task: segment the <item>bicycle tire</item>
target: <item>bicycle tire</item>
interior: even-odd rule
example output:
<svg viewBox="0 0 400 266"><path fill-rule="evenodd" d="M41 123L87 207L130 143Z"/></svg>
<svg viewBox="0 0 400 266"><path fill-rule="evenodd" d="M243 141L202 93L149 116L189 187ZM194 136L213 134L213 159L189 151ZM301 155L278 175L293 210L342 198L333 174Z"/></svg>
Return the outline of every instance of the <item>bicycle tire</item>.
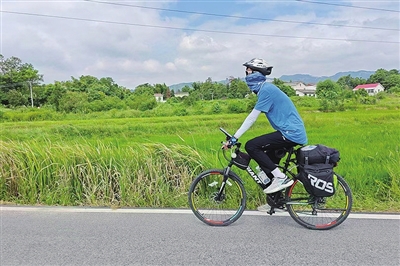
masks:
<svg viewBox="0 0 400 266"><path fill-rule="evenodd" d="M306 191L303 185L299 180L295 180L294 184L290 187L286 189L286 207L291 217L299 224L309 229L318 230L326 230L331 229L339 225L345 221L349 215L351 211L353 199L351 189L342 176L335 173L337 180L336 190L334 195L330 197L320 198L315 198L312 201L312 196Z"/></svg>
<svg viewBox="0 0 400 266"><path fill-rule="evenodd" d="M231 224L240 218L244 211L246 206L246 192L242 181L234 172L230 171L228 177L221 199L216 200L216 196L220 190L224 175L224 170L220 169L211 169L203 172L195 178L190 187L188 195L188 201L190 208L198 219L207 224L213 226L226 226Z"/></svg>

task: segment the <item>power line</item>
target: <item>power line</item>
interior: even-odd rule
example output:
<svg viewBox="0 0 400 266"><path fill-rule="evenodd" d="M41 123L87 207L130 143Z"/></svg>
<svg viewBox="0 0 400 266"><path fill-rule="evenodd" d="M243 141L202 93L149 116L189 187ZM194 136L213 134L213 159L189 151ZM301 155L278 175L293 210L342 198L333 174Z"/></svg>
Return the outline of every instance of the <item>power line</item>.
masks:
<svg viewBox="0 0 400 266"><path fill-rule="evenodd" d="M381 30L396 31L400 31L400 29L381 28L377 27L360 26L348 25L334 24L322 23L312 22L300 21L282 20L278 19L258 18L242 16L230 15L226 15L211 13L200 12L192 11L188 11L173 9L160 8L137 5L117 3L92 0L84 0L82 1L97 3L102 4L106 4L120 6L139 8L164 11L191 14L202 15L218 17L232 18L249 20L264 21L272 21L285 23L302 24L314 25L331 26L338 27L357 28L364 29Z"/></svg>
<svg viewBox="0 0 400 266"><path fill-rule="evenodd" d="M158 28L176 30L193 31L215 33L225 34L240 35L254 36L269 37L304 39L325 40L336 41L361 42L383 43L392 44L399 44L400 41L395 41L373 40L352 39L330 38L319 37L301 36L282 35L270 34L266 34L243 32L222 31L216 30L209 30L201 29L185 28L165 26L144 24L121 22L102 20L83 18L69 17L54 15L49 15L32 13L18 12L12 11L0 10L0 12L5 13L20 15L34 16L41 17L74 20L80 21L95 22L122 25L134 26L141 27Z"/></svg>
<svg viewBox="0 0 400 266"><path fill-rule="evenodd" d="M363 9L370 10L378 11L391 12L400 13L400 11L398 10L384 9L367 7L355 6L340 4L331 3L314 1L304 0L296 0L294 1L303 2L317 4L329 5L333 6L337 6L351 8Z"/></svg>

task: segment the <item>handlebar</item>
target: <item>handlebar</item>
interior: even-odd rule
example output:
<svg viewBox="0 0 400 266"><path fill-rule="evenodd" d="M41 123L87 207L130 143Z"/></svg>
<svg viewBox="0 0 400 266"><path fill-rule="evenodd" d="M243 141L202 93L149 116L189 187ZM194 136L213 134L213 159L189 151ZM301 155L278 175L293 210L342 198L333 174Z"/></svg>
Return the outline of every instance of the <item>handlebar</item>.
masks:
<svg viewBox="0 0 400 266"><path fill-rule="evenodd" d="M220 131L222 132L226 135L226 139L227 141L231 139L232 137L232 135L226 131L226 130L221 127L220 126ZM233 148L231 147L236 146L236 152L238 152L240 148L241 144L242 143L237 142L236 144L232 145L228 145L228 148ZM226 144L223 142L222 142L222 143Z"/></svg>
<svg viewBox="0 0 400 266"><path fill-rule="evenodd" d="M220 126L220 130L226 135L227 139L229 139L233 136L226 131L226 130L221 127Z"/></svg>
<svg viewBox="0 0 400 266"><path fill-rule="evenodd" d="M221 151L222 149L222 154L225 159L226 160L230 162L230 165L235 164L234 160L240 152L241 144L242 143L238 142L233 145L227 145L226 148L224 148L227 142L223 142L225 141L221 142L225 145L219 150ZM232 137L233 136L224 129L221 127L220 126L220 131L224 133L226 137L226 141L229 141ZM220 160L221 164L223 163Z"/></svg>

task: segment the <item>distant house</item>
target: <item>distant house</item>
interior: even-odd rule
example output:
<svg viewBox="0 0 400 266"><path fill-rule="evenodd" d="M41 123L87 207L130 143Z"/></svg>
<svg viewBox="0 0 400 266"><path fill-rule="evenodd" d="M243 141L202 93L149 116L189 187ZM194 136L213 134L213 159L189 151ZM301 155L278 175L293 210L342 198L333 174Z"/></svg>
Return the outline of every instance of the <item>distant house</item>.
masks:
<svg viewBox="0 0 400 266"><path fill-rule="evenodd" d="M307 85L302 82L291 82L285 84L288 85L294 89L296 93L296 96L308 96L315 97L316 95L316 86L311 84Z"/></svg>
<svg viewBox="0 0 400 266"><path fill-rule="evenodd" d="M379 83L375 83L371 84L364 84L356 86L353 90L353 92L357 91L358 90L363 89L367 91L368 95L372 95L371 96L375 95L380 92L382 92L384 91L384 87Z"/></svg>
<svg viewBox="0 0 400 266"><path fill-rule="evenodd" d="M154 93L154 96L157 102L165 102L163 96L164 95L160 93L156 93L155 95Z"/></svg>
<svg viewBox="0 0 400 266"><path fill-rule="evenodd" d="M187 92L178 92L173 95L176 97L181 98L189 96L189 93Z"/></svg>

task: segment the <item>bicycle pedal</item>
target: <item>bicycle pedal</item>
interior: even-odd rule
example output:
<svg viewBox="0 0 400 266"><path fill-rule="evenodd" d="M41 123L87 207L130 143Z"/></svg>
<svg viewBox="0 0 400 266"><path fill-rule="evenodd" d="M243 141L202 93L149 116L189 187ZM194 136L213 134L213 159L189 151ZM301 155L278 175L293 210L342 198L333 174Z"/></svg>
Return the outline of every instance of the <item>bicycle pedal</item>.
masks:
<svg viewBox="0 0 400 266"><path fill-rule="evenodd" d="M268 211L266 212L271 215L275 213L274 208L272 208Z"/></svg>

